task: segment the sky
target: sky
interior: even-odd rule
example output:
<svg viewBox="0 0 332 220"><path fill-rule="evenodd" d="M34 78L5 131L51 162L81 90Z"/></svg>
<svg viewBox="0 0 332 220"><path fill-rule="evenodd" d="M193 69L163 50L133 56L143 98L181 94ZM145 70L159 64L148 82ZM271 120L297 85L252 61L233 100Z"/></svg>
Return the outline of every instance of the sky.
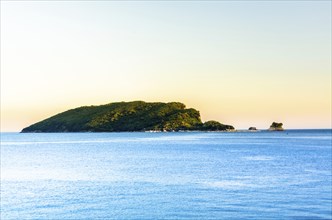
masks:
<svg viewBox="0 0 332 220"><path fill-rule="evenodd" d="M252 126L263 129L268 128L273 121L282 122L286 129L303 128L331 128L331 1L1 1L1 131L18 131L29 125L66 110L80 106L105 104L113 102L141 100L151 102L183 102L186 106L199 110L203 121L216 120L242 130Z"/></svg>

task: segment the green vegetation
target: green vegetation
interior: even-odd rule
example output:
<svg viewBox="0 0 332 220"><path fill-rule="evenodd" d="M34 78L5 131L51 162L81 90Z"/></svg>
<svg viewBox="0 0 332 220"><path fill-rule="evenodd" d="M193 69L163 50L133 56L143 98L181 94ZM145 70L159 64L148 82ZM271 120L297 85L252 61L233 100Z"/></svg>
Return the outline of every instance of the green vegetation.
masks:
<svg viewBox="0 0 332 220"><path fill-rule="evenodd" d="M220 124L219 122L211 121L203 124L201 120L199 111L191 108L187 109L184 104L176 102L166 103L148 103L141 101L136 101L132 102L120 102L97 106L85 106L69 110L49 118L23 129L22 132L112 132L135 131L170 131L189 130L220 131L234 129L232 126Z"/></svg>
<svg viewBox="0 0 332 220"><path fill-rule="evenodd" d="M208 121L203 124L202 129L202 130L209 131L219 131L230 130L234 130L234 127L230 125L225 125L220 123L216 121L210 120L212 121Z"/></svg>
<svg viewBox="0 0 332 220"><path fill-rule="evenodd" d="M283 131L284 130L282 126L283 126L283 123L281 123L273 122L270 127L269 130L272 131Z"/></svg>

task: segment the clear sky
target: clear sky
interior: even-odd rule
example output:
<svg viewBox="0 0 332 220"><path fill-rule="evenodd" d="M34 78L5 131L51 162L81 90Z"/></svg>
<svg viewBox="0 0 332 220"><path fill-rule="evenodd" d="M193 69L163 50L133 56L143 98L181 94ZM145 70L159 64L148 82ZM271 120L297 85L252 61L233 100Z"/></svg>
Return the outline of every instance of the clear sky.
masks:
<svg viewBox="0 0 332 220"><path fill-rule="evenodd" d="M84 105L96 105L119 101L131 101L135 100L168 102L176 100L201 111L202 121L213 119L242 129L252 126L265 129L274 121L283 122L285 128L331 128L331 1L135 1L1 1L1 131L18 131L31 124L68 109Z"/></svg>

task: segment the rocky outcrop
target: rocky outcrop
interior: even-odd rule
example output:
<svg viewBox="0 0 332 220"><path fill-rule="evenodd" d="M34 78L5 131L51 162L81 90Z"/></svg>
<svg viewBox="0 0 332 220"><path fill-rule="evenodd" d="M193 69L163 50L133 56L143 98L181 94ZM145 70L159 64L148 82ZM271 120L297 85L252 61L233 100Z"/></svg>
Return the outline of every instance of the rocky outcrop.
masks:
<svg viewBox="0 0 332 220"><path fill-rule="evenodd" d="M249 129L247 130L252 131L257 131L257 128L255 127L249 127Z"/></svg>
<svg viewBox="0 0 332 220"><path fill-rule="evenodd" d="M284 131L284 128L282 127L283 125L283 123L281 123L273 122L268 130L271 131Z"/></svg>

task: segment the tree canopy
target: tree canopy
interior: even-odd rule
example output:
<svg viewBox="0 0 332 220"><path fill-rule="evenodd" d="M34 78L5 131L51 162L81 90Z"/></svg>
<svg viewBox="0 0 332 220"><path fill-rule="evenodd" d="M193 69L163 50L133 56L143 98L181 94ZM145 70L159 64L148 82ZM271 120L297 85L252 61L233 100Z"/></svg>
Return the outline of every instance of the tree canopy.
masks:
<svg viewBox="0 0 332 220"><path fill-rule="evenodd" d="M203 124L201 120L199 111L192 108L187 108L183 103L175 102L165 103L157 102L149 103L141 101L136 101L132 102L119 102L96 106L85 106L69 110L56 115L27 127L22 130L22 132L112 132L135 131L168 131L191 130L210 130L214 131L234 129L232 126L222 124L218 122L214 121L207 122Z"/></svg>

